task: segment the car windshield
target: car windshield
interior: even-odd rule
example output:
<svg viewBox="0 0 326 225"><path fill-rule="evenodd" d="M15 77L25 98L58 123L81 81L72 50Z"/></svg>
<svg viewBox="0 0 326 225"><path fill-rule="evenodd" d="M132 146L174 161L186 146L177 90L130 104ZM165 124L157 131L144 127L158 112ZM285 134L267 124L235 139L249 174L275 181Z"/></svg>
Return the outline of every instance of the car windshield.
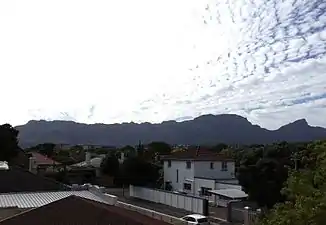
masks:
<svg viewBox="0 0 326 225"><path fill-rule="evenodd" d="M201 218L197 220L199 224L200 223L208 222L207 218Z"/></svg>

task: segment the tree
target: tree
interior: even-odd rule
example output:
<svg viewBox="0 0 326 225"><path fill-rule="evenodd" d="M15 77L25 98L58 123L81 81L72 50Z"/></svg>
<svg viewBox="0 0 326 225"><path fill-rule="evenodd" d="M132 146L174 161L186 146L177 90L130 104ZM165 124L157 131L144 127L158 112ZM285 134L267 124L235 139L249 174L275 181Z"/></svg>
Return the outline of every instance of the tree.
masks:
<svg viewBox="0 0 326 225"><path fill-rule="evenodd" d="M13 127L9 124L5 124L0 126L0 161L8 161L8 162L15 157L20 149L18 145L18 141L17 137L19 132Z"/></svg>
<svg viewBox="0 0 326 225"><path fill-rule="evenodd" d="M310 152L308 156L310 158L309 163L302 163L306 167L303 169L291 171L289 178L287 180L286 185L282 192L286 195L287 199L284 203L277 204L272 211L263 218L256 224L265 225L324 225L326 220L326 142L318 142L308 146Z"/></svg>
<svg viewBox="0 0 326 225"><path fill-rule="evenodd" d="M170 154L172 149L170 145L164 142L150 142L152 143L148 144L149 150L155 153L164 154Z"/></svg>
<svg viewBox="0 0 326 225"><path fill-rule="evenodd" d="M104 159L101 164L101 169L102 173L107 175L115 177L116 176L119 174L119 169L120 165L118 160L114 155L110 155L108 154Z"/></svg>
<svg viewBox="0 0 326 225"><path fill-rule="evenodd" d="M121 167L119 179L121 184L122 183L128 185L130 184L143 186L156 184L156 183L159 178L159 167L151 163L149 163L143 160L139 157L135 157L133 158L129 158L125 160Z"/></svg>
<svg viewBox="0 0 326 225"><path fill-rule="evenodd" d="M216 145L209 149L212 151L217 152L223 151L221 150L228 148L228 145L227 145L223 143L220 143Z"/></svg>

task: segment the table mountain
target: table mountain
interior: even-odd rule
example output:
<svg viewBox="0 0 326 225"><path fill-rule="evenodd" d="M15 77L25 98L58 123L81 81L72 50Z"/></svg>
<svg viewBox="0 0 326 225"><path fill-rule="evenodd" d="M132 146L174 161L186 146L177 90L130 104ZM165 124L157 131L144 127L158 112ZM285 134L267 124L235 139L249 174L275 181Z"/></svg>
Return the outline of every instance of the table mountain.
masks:
<svg viewBox="0 0 326 225"><path fill-rule="evenodd" d="M206 115L198 117L192 120L180 122L172 121L166 121L158 124L144 123L139 124L135 123L109 124L85 124L68 121L30 121L24 125L15 127L20 131L19 136L20 146L25 147L35 145L41 143L48 142L70 144L83 144L106 145L122 146L127 145L136 145L140 139L144 143L148 143L152 141L164 141L171 144L202 144L215 144L221 142L231 144L238 144L269 143L279 141L287 141L291 142L298 141L307 141L326 138L326 128L308 126L306 119L299 120L281 127L277 130L272 131L250 123L246 118L232 114L223 114L221 115Z"/></svg>

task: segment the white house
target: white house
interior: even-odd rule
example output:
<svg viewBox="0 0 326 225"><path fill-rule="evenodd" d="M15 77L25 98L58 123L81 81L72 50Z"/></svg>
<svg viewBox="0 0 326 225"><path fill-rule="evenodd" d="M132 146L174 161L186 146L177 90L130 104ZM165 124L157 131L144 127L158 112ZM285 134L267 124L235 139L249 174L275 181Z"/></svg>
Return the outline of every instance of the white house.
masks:
<svg viewBox="0 0 326 225"><path fill-rule="evenodd" d="M226 199L231 200L248 197L245 193L244 193L235 176L235 164L234 160L207 150L196 148L198 149L189 149L183 152L178 152L168 156L163 157L164 165L164 178L165 188L169 185L172 186L172 190L194 195L205 196L212 202L217 202L218 199ZM221 192L216 190L227 189L227 191Z"/></svg>

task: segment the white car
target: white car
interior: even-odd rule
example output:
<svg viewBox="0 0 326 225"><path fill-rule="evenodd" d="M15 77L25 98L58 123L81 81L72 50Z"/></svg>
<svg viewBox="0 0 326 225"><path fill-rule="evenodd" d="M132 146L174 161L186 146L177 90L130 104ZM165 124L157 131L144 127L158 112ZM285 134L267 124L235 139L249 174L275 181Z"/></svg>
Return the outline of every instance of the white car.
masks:
<svg viewBox="0 0 326 225"><path fill-rule="evenodd" d="M188 222L187 224L205 225L209 225L210 224L207 217L204 216L199 214L191 214L193 215L188 215L184 217L180 218L183 220Z"/></svg>

